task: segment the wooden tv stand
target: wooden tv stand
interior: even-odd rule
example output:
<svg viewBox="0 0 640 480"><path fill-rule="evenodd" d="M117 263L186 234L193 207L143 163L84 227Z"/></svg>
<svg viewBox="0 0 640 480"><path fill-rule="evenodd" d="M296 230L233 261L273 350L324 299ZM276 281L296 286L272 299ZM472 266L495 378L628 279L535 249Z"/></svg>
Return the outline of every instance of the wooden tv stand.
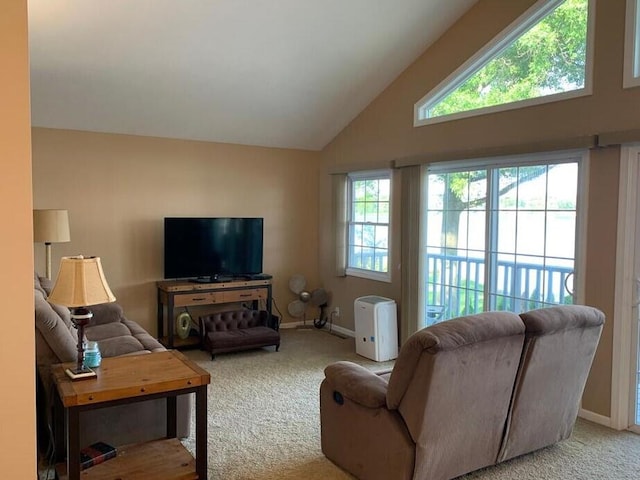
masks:
<svg viewBox="0 0 640 480"><path fill-rule="evenodd" d="M202 305L226 304L251 301L254 309L258 309L258 303L261 299L266 301L266 309L270 317L272 310L272 284L270 279L264 280L246 280L242 279L216 283L196 283L185 280L173 281L157 281L157 293L158 297L157 312L157 332L160 342L168 348L186 348L200 346L200 337L189 337L183 340L175 335L174 312L175 307L182 307ZM165 336L165 317L167 321L167 328Z"/></svg>

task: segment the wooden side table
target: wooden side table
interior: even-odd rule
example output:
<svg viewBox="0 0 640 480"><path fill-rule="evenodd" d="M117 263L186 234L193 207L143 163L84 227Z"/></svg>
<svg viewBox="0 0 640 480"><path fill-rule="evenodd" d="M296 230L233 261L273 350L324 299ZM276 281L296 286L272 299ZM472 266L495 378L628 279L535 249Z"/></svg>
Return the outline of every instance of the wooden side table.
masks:
<svg viewBox="0 0 640 480"><path fill-rule="evenodd" d="M64 371L72 364L59 364L54 366L52 371L60 402L65 410L67 427L67 456L66 469L69 480L80 480L80 446L79 441L80 411L160 398L167 398L167 438L137 445L119 446L117 457L82 471L82 478L106 480L120 477L128 480L153 478L158 480L179 479L207 480L207 385L211 382L209 373L192 362L178 351L171 350L140 355L106 358L102 361L97 378L72 382ZM195 393L196 435L196 461L176 438L177 408L176 395Z"/></svg>

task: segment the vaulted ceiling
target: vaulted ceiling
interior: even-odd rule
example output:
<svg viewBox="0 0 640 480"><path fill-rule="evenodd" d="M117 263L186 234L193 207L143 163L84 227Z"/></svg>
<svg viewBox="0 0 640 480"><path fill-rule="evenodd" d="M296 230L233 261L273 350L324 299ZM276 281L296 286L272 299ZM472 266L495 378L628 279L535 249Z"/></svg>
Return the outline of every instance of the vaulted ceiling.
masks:
<svg viewBox="0 0 640 480"><path fill-rule="evenodd" d="M315 150L321 149L457 19L477 0L49 0L29 0L29 16L32 106L32 122L34 126Z"/></svg>

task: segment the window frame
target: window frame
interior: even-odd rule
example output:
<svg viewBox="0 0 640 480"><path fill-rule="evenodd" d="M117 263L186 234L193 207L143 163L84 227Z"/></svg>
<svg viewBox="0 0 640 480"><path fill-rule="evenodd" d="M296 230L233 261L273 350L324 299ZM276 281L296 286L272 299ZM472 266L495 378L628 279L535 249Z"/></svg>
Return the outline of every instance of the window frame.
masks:
<svg viewBox="0 0 640 480"><path fill-rule="evenodd" d="M630 88L640 86L640 0L627 0L625 28L625 42L624 65L623 88Z"/></svg>
<svg viewBox="0 0 640 480"><path fill-rule="evenodd" d="M392 227L393 177L391 169L381 169L379 170L373 170L353 172L347 174L347 179L346 210L347 215L346 222L346 240L345 245L346 253L345 258L346 262L345 269L345 275L389 283L392 281L391 274L391 253L392 241L391 237ZM387 246L387 272L380 272L372 270L360 268L350 267L351 234L353 221L353 182L365 180L379 180L382 179L389 179L389 220L387 224L388 231ZM363 222L356 222L359 224Z"/></svg>
<svg viewBox="0 0 640 480"><path fill-rule="evenodd" d="M487 63L497 56L514 41L531 27L540 21L565 0L539 0L528 9L506 28L414 104L414 127L423 126L521 108L591 95L593 91L593 62L595 11L595 0L588 0L587 40L585 68L585 84L583 88L566 92L562 92L528 99L480 108L434 117L425 117L423 113L442 100L461 85Z"/></svg>
<svg viewBox="0 0 640 480"><path fill-rule="evenodd" d="M573 294L574 304L579 304L583 302L585 291L584 275L586 263L587 206L589 166L590 159L588 151L581 149L569 150L477 159L434 163L427 166L422 173L422 188L420 210L420 219L419 281L418 306L418 325L427 326L427 291L426 287L429 273L427 269L427 222L425 221L426 203L428 196L428 175L435 173L445 173L475 169L487 169L502 168L506 166L526 166L577 162L578 166L576 209L576 228L574 262L574 289ZM485 233L488 239L492 232L488 228ZM485 301L484 306L486 311L490 302ZM486 301L492 292L485 292ZM491 245L487 240L484 245Z"/></svg>

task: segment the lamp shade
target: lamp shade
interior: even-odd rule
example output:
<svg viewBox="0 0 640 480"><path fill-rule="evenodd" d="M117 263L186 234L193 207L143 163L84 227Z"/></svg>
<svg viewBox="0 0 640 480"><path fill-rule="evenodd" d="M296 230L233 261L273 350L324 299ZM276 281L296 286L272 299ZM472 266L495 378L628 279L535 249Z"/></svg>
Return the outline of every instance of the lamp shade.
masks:
<svg viewBox="0 0 640 480"><path fill-rule="evenodd" d="M62 257L58 274L55 284L48 298L49 302L69 307L82 307L111 302L116 300L106 281L99 257L91 257L75 256L73 257Z"/></svg>
<svg viewBox="0 0 640 480"><path fill-rule="evenodd" d="M45 210L33 210L34 242L55 243L70 242L70 235L68 215L68 210L61 210L47 209Z"/></svg>

